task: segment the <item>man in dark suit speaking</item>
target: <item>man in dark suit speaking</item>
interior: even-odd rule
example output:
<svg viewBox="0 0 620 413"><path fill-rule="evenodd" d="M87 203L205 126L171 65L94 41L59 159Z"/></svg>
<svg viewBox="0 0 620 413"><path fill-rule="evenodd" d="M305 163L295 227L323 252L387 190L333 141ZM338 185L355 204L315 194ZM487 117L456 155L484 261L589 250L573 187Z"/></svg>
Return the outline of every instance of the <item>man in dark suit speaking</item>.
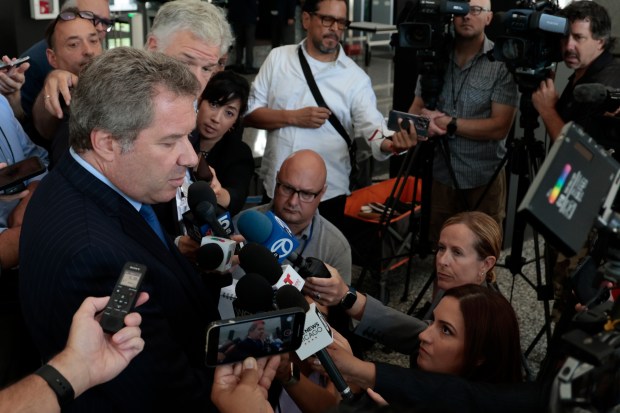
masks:
<svg viewBox="0 0 620 413"><path fill-rule="evenodd" d="M20 290L26 322L44 361L62 349L66 342L72 315L86 296L101 296L110 294L124 264L129 261L145 264L148 268L142 287L152 298L137 310L143 316L142 335L145 341L144 351L115 380L91 389L67 406L66 411L97 412L209 411L212 374L204 367L205 329L208 322L218 318L216 292L210 292L199 275L160 228L149 204L170 201L183 181L187 167L195 165L198 159L188 139L197 119L194 104L200 84L184 64L162 54L118 47L93 60L82 73L71 102L70 150L41 184L26 213L20 245Z"/></svg>

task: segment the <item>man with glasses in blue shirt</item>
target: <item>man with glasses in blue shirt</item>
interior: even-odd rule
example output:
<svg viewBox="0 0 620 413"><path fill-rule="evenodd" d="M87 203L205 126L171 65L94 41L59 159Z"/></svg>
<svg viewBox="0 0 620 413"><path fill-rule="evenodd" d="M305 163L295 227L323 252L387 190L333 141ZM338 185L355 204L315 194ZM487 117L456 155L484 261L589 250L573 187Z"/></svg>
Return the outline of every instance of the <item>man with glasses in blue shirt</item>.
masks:
<svg viewBox="0 0 620 413"><path fill-rule="evenodd" d="M328 185L322 197L321 214L337 226L342 220L346 198L349 193L349 176L351 169L347 140L328 119L332 111L351 141L356 137L363 137L369 141L374 157L380 160L386 159L394 152L400 152L414 145L407 132L400 132L393 135L391 140L383 139L381 135L387 132L383 115L377 109L376 98L369 77L356 63L346 56L339 42L349 22L347 18L347 3L342 0L306 0L303 7L302 18L303 27L307 30L307 36L300 44L276 48L271 51L252 85L249 102L248 114L245 119L246 125L268 130L267 141L261 167L261 173L267 198L274 197L276 169L289 154L298 149L312 149L322 156L326 164ZM314 97L305 79L301 64L302 56L306 60L309 68L327 107L321 107ZM378 129L383 133L375 134ZM371 139L376 135L380 138Z"/></svg>

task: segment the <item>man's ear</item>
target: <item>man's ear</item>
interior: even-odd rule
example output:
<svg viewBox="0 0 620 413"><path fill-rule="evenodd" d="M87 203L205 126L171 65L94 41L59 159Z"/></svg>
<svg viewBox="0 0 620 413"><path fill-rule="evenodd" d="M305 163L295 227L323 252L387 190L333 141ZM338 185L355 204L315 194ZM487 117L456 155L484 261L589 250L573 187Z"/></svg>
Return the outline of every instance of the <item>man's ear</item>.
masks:
<svg viewBox="0 0 620 413"><path fill-rule="evenodd" d="M305 12L302 12L302 25L303 29L307 31L309 26L310 20L312 16L307 12L303 11Z"/></svg>
<svg viewBox="0 0 620 413"><path fill-rule="evenodd" d="M118 144L117 140L113 138L112 134L104 130L99 129L95 129L91 131L90 136L91 144L93 148L93 152L99 157L107 161L111 161L114 159L116 148Z"/></svg>
<svg viewBox="0 0 620 413"><path fill-rule="evenodd" d="M47 48L46 51L46 56L49 63L54 69L57 69L57 62L56 58L55 53L51 48Z"/></svg>
<svg viewBox="0 0 620 413"><path fill-rule="evenodd" d="M146 48L149 51L157 51L157 44L158 46L157 40L153 35L149 35L147 39Z"/></svg>

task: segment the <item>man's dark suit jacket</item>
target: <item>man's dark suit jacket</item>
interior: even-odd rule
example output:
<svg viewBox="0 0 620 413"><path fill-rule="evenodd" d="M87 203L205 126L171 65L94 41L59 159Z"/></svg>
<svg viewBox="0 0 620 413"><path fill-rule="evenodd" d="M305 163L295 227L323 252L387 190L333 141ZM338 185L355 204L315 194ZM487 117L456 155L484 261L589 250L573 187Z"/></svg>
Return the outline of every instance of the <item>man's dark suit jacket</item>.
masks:
<svg viewBox="0 0 620 413"><path fill-rule="evenodd" d="M149 268L141 289L150 293L150 300L138 309L143 319L141 326L145 348L119 376L110 382L91 389L75 400L69 412L106 412L207 411L213 408L210 399L212 372L205 367L205 330L208 322L218 319L217 302L219 291L209 291L198 274L168 238L168 249L136 210L121 196L84 169L68 153L39 186L28 207L21 232L20 291L25 321L45 362L64 347L73 315L86 296L106 296L110 294L124 264L129 261L145 264Z"/></svg>

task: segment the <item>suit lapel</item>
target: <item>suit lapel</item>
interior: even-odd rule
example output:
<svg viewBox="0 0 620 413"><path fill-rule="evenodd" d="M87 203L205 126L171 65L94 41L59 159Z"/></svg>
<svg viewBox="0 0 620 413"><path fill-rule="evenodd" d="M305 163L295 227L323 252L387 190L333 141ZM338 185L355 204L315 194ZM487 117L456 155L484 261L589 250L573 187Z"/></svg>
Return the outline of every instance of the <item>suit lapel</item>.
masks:
<svg viewBox="0 0 620 413"><path fill-rule="evenodd" d="M204 291L204 286L196 271L186 258L182 256L167 234L165 236L169 249L165 246L146 221L127 200L87 171L69 155L56 166L68 180L87 196L95 202L97 206L103 210L105 214L120 221L124 233L145 249L157 260L167 267L173 276L181 282L190 296L194 297L199 305L203 307L203 296L199 293Z"/></svg>

